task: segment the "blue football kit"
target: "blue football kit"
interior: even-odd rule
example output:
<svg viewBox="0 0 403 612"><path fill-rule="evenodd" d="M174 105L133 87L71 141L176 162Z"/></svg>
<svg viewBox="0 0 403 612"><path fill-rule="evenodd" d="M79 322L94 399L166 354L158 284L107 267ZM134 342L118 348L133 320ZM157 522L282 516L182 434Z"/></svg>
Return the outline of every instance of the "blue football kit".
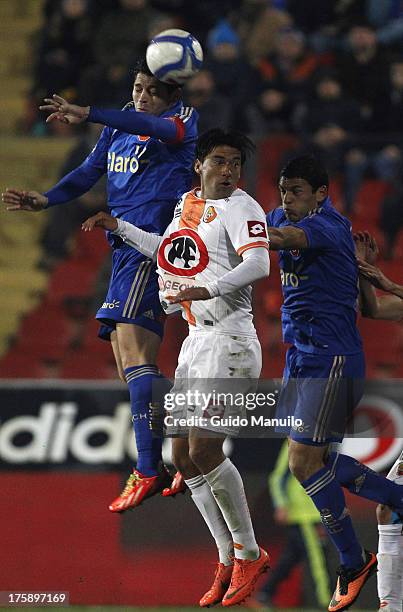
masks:
<svg viewBox="0 0 403 612"><path fill-rule="evenodd" d="M365 372L365 365L361 341L356 325L358 289L358 272L350 222L334 209L329 198L299 222L293 224L287 220L282 207L273 211L267 216L268 226L279 228L291 225L303 229L309 247L299 250L279 251L280 269L284 301L282 309L283 340L291 345L287 352L282 388L278 403L278 416L294 416L294 425L287 433L291 439L304 445L323 446L330 442L342 440L347 420L362 396ZM300 483L317 508L326 531L339 553L341 566L339 572L346 582L366 573L361 587L376 567L376 555L363 549L355 533L350 514L347 509L343 489L367 499L387 505L399 511L403 506L403 487L382 477L352 457L333 451L323 456L323 466ZM341 602L337 587L329 608ZM349 606L358 594L359 590L348 599Z"/></svg>
<svg viewBox="0 0 403 612"><path fill-rule="evenodd" d="M172 218L175 205L182 194L190 189L197 132L197 111L178 102L158 117L134 111L133 102L126 105L124 111L104 110L92 106L87 121L106 124L95 147L82 164L60 180L57 185L45 193L49 200L48 207L65 202L80 196L90 189L106 172L108 205L112 216L128 221L149 232L162 234ZM123 242L119 237L109 232L107 236L113 250L111 279L107 295L96 316L104 324L100 335L107 338L117 322L134 323L163 336L163 316L158 296L158 285L155 265L143 255Z"/></svg>
<svg viewBox="0 0 403 612"><path fill-rule="evenodd" d="M365 368L361 339L356 326L358 290L358 272L350 222L332 206L330 199L326 199L320 206L296 224L288 221L282 208L278 208L267 215L268 226L280 228L292 225L304 231L309 246L305 249L279 252L280 271L284 301L282 308L282 325L284 342L291 345L287 352L282 389L278 404L279 416L294 416L294 424L298 418L301 423L294 426L290 433L291 437L309 444L321 444L342 439L346 420L362 396Z"/></svg>
<svg viewBox="0 0 403 612"><path fill-rule="evenodd" d="M46 193L49 207L78 197L86 192L106 173L108 205L112 216L128 221L149 232L162 234L171 220L176 203L183 193L190 189L197 136L197 112L179 102L158 116L136 111L132 102L121 111L91 108L87 121L105 125L97 144L81 165L61 179L58 184ZM164 315L159 300L156 267L154 263L111 232L106 233L112 249L112 271L107 295L96 316L101 322L99 337L109 340L118 322L138 325L162 337ZM162 454L162 426L153 424L151 405L154 400L153 385L163 377L154 363L126 366L124 373L129 390L133 425L138 453L137 474L143 477L152 477L154 490L166 485L166 471L161 468ZM128 499L119 497L110 507L110 511L121 511L127 508ZM133 504L137 503L137 493L132 492Z"/></svg>

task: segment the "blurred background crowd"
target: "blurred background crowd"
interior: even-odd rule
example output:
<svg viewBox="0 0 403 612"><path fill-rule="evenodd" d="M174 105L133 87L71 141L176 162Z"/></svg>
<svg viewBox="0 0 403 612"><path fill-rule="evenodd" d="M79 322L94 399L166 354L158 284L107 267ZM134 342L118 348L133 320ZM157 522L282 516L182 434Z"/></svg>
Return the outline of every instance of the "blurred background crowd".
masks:
<svg viewBox="0 0 403 612"><path fill-rule="evenodd" d="M55 122L47 125L38 108L43 98L56 92L73 102L120 109L131 97L133 65L155 33L175 26L192 32L202 43L205 55L204 67L184 88L184 100L200 112L199 132L215 126L236 128L250 135L259 148L255 160L246 167L244 184L267 211L279 204L276 185L279 168L289 157L307 150L321 158L330 172L334 204L351 218L355 229L368 229L379 240L384 270L398 281L403 254L403 2L398 0L199 0L44 0L35 3L14 1L14 21L27 24L24 31L28 52L20 80L20 112L13 123L8 117L6 129L24 140L31 160L45 148L51 157L38 183L35 176L16 175L20 187L44 189L83 160L96 142L101 126L74 127ZM33 259L34 274L44 274L41 287L33 287L32 304L40 308L40 300L49 299L48 316L54 308L56 321L61 303L69 324L53 333L67 341L61 348L44 350L36 375L68 376L81 373L77 366L78 352L93 347L94 325L88 322L103 296L108 263L107 248L94 235L88 243L79 234L79 225L93 211L105 206L103 183L77 202L55 208L44 215L35 235L39 250ZM282 348L278 321L281 302L276 269L269 283L257 289L262 297L257 306L257 322L267 356L264 373L268 377L281 375ZM369 357L369 376L386 377L403 375L396 356L403 343L403 335L397 326L387 352L378 346L379 330L374 340L370 321L361 323ZM19 317L0 341L6 373L13 376L26 371L21 343L37 323ZM87 376L114 376L110 362ZM81 337L84 323L89 330L78 348L74 339ZM75 287L77 271L83 280L79 289ZM69 350L75 355L69 367ZM11 224L11 214L2 223ZM26 315L33 312L25 305ZM386 324L388 333L394 324Z"/></svg>

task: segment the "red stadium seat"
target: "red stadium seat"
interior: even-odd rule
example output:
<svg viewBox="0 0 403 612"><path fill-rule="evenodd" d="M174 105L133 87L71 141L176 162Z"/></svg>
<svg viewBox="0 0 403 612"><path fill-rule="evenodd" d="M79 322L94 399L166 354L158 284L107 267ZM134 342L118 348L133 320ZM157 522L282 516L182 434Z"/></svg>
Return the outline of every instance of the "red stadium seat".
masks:
<svg viewBox="0 0 403 612"><path fill-rule="evenodd" d="M355 207L355 216L364 223L371 223L376 225L379 223L380 211L380 205L383 199L390 188L389 184L383 181L377 180L366 180L363 183L357 195Z"/></svg>
<svg viewBox="0 0 403 612"><path fill-rule="evenodd" d="M55 270L50 280L48 291L48 300L54 303L62 300L67 297L86 297L92 294L94 287L97 274L99 268L93 266L93 262L89 260L81 260L71 260L61 263Z"/></svg>
<svg viewBox="0 0 403 612"><path fill-rule="evenodd" d="M71 258L74 260L79 259L93 262L96 265L103 261L110 251L110 247L106 239L105 231L97 230L90 232L84 232L80 230L75 233L75 244Z"/></svg>
<svg viewBox="0 0 403 612"><path fill-rule="evenodd" d="M0 378L45 378L50 377L50 366L43 363L27 353L21 353L16 351L12 351L0 360Z"/></svg>
<svg viewBox="0 0 403 612"><path fill-rule="evenodd" d="M61 365L60 377L64 379L117 379L117 374L116 368L112 354L107 359L94 353L90 355L82 351L71 351L64 360Z"/></svg>

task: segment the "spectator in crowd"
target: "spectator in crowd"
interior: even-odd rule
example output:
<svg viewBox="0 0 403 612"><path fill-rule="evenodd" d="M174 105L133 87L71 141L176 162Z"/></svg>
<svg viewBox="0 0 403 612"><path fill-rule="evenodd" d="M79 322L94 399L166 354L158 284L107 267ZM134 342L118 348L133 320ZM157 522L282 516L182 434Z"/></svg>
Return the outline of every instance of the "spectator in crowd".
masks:
<svg viewBox="0 0 403 612"><path fill-rule="evenodd" d="M152 7L177 21L176 27L182 28L192 33L200 42L204 46L209 32L221 19L230 18L232 21L233 16L238 14L245 0L197 0L197 2L191 2L188 0L149 0Z"/></svg>
<svg viewBox="0 0 403 612"><path fill-rule="evenodd" d="M288 133L293 132L293 124L294 108L286 89L273 83L273 85L262 85L261 89L247 107L245 113L248 132L253 140L256 142L274 133Z"/></svg>
<svg viewBox="0 0 403 612"><path fill-rule="evenodd" d="M207 70L201 70L186 84L185 91L185 98L189 105L195 108L199 112L198 129L201 134L218 125L225 130L230 126L231 120L231 107L228 98L216 92L216 85L212 73Z"/></svg>
<svg viewBox="0 0 403 612"><path fill-rule="evenodd" d="M135 59L145 54L145 50L149 41L147 36L151 21L155 18L156 13L150 6L148 0L117 0L114 7L102 17L98 25L93 41L92 49L96 64L100 64L104 67L121 66L127 71L128 67L134 65Z"/></svg>
<svg viewBox="0 0 403 612"><path fill-rule="evenodd" d="M360 106L362 119L365 123L364 127L370 131L372 127L371 122L373 117L374 107L377 103L387 92L387 80L385 70L387 63L387 55L380 47L377 41L375 30L369 24L361 23L351 27L347 35L348 48L336 59L345 92L359 102Z"/></svg>
<svg viewBox="0 0 403 612"><path fill-rule="evenodd" d="M28 102L28 107L26 115L25 129L30 130L34 128L38 115L37 107L42 99L50 95L56 90L74 100L77 95L77 88L81 72L92 60L93 15L90 0L61 0L55 5L47 5L46 23L39 34L37 61L34 72L34 83Z"/></svg>
<svg viewBox="0 0 403 612"><path fill-rule="evenodd" d="M274 52L275 44L275 40L278 32L293 25L291 17L283 7L278 6L279 3L272 0L244 0L240 9L237 15L237 31L240 36L245 52L247 58L251 65L257 65L259 61Z"/></svg>
<svg viewBox="0 0 403 612"><path fill-rule="evenodd" d="M120 107L120 102L132 85L132 75L128 72L127 67L133 65L137 57L143 56L150 38L149 34L151 26L159 15L150 5L149 0L117 0L110 7L106 6L98 24L92 43L92 52L94 60L87 68L82 71L79 87L80 100L89 105L94 104L111 107ZM168 27L172 27L173 23L169 22Z"/></svg>
<svg viewBox="0 0 403 612"><path fill-rule="evenodd" d="M132 87L132 75L127 71L127 66L120 57L116 57L107 62L94 63L83 71L79 86L79 98L89 105L96 105L114 108L119 108L121 105L121 100L125 98ZM154 35L166 29L177 27L173 19L162 14L154 14L148 25L148 31L145 37L146 42L151 40Z"/></svg>
<svg viewBox="0 0 403 612"><path fill-rule="evenodd" d="M380 3L379 0L366 0L366 14L370 22L377 30L377 39L379 43L390 46L391 45L396 46L398 50L403 51L403 5L401 0L384 0Z"/></svg>
<svg viewBox="0 0 403 612"><path fill-rule="evenodd" d="M301 31L294 29L285 29L276 36L274 52L268 56L260 60L257 66L257 75L264 83L269 84L275 82L282 86L288 93L294 103L304 100L307 96L311 87L312 80L317 70L321 64L321 60L320 56L314 53L307 47L305 36Z"/></svg>
<svg viewBox="0 0 403 612"><path fill-rule="evenodd" d="M243 109L250 96L252 73L251 68L243 56L239 36L227 20L221 20L209 33L206 45L207 56L203 67L212 73L215 82L217 92L230 101L236 121L237 130L243 130Z"/></svg>
<svg viewBox="0 0 403 612"><path fill-rule="evenodd" d="M403 56L397 56L392 58L387 72L388 80L385 95L378 99L374 108L373 119L374 131L380 132L383 141L387 140L388 143L397 145L402 142L403 132L403 115L402 111L403 105Z"/></svg>
<svg viewBox="0 0 403 612"><path fill-rule="evenodd" d="M387 249L388 257L392 254L399 224L401 201L401 176L403 169L403 115L402 111L403 95L403 58L397 56L390 64L386 72L387 84L386 90L383 96L377 98L373 108L371 125L372 127L371 140L362 139L362 146L349 156L346 168L347 178L351 186L351 192L347 199L352 204L356 194L364 178L369 172L376 177L389 183L393 192L387 195L383 205L384 211L382 225L387 238ZM392 220L398 219L398 223Z"/></svg>
<svg viewBox="0 0 403 612"><path fill-rule="evenodd" d="M308 98L300 107L298 115L298 127L302 135L306 137L311 134L324 125L337 125L347 132L360 132L361 128L360 111L359 105L355 100L345 96L340 79L334 69L329 68L325 68L318 73L315 81L313 95Z"/></svg>

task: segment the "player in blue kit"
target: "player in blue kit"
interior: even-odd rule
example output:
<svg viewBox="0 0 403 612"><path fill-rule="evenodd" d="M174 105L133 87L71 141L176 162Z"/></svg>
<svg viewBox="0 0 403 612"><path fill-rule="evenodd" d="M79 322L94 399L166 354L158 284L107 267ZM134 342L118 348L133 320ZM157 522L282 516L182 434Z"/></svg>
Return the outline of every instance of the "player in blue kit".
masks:
<svg viewBox="0 0 403 612"><path fill-rule="evenodd" d="M197 132L197 113L193 108L183 106L180 86L163 84L153 76L144 59L136 67L132 98L122 111L72 105L56 94L40 109L51 112L46 121L59 120L66 123L94 122L106 125L99 140L91 153L81 165L61 179L55 186L45 193L8 189L2 196L8 210L25 210L38 211L73 200L86 192L107 172L108 207L113 216L128 221L149 232L161 235L172 218L175 205L180 196L190 189ZM163 333L163 315L158 296L158 283L154 263L110 232L107 236L112 248L112 274L107 295L96 316L101 323L100 337L111 340L120 378L127 382L130 394L132 417L138 452L137 467L130 476L123 491L108 507L113 512L120 512L139 505L144 499L170 486L171 476L163 465L161 456L162 436L152 432L151 398L153 381L161 377L156 361Z"/></svg>
<svg viewBox="0 0 403 612"><path fill-rule="evenodd" d="M358 291L358 271L350 222L334 209L328 195L328 175L320 163L312 157L304 156L292 160L281 170L279 183L282 205L267 216L271 249L278 250L284 301L282 309L283 338L291 346L287 352L282 391L279 400L279 411L300 419L302 424L289 432L289 467L320 512L322 522L339 553L341 561L336 589L328 608L330 612L345 610L356 600L364 584L376 567L376 555L363 550L356 537L346 504L342 486L357 495L403 510L403 487L377 474L351 457L331 451L328 444L342 440L346 420L362 395L365 368L361 342L356 326L356 314Z"/></svg>

